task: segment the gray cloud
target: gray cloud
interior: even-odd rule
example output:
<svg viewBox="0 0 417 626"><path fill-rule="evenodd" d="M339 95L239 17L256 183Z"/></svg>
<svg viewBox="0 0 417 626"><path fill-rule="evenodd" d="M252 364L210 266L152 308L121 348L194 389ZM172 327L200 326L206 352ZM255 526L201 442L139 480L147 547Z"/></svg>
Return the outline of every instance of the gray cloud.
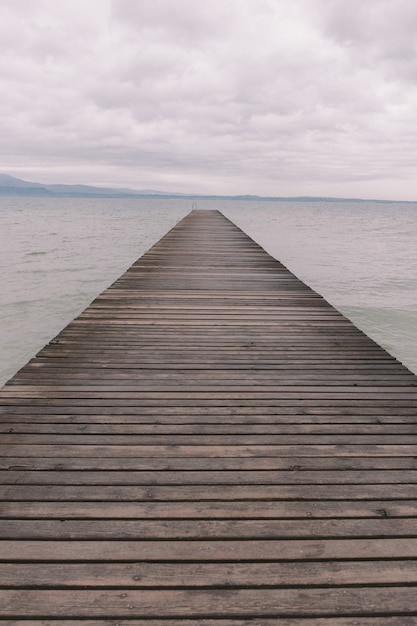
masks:
<svg viewBox="0 0 417 626"><path fill-rule="evenodd" d="M0 34L2 45L0 60L0 125L3 170L15 175L50 182L78 182L217 193L306 194L417 199L414 175L416 156L417 55L416 48L417 7L414 0L212 0L208 4L187 0L54 0L4 0L0 5Z"/></svg>

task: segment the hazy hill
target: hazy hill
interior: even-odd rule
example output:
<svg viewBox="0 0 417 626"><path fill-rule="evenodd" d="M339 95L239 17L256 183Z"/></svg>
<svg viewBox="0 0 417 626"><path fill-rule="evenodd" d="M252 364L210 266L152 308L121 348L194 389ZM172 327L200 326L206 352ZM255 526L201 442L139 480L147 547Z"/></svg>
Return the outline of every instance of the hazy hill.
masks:
<svg viewBox="0 0 417 626"><path fill-rule="evenodd" d="M120 188L106 188L83 185L45 184L27 181L16 178L9 175L0 173L0 195L33 195L56 196L84 196L107 197L125 197L148 196L180 196L181 194L151 190L139 190Z"/></svg>
<svg viewBox="0 0 417 626"><path fill-rule="evenodd" d="M107 197L111 198L130 197L172 197L194 199L225 199L263 201L278 200L289 202L352 202L371 203L376 202L391 203L396 201L390 200L380 200L349 198L343 198L308 196L300 196L294 197L246 195L212 195L179 193L145 189L139 190L124 188L115 188L97 187L85 185L45 184L18 179L9 175L0 173L0 196L13 195L61 197Z"/></svg>

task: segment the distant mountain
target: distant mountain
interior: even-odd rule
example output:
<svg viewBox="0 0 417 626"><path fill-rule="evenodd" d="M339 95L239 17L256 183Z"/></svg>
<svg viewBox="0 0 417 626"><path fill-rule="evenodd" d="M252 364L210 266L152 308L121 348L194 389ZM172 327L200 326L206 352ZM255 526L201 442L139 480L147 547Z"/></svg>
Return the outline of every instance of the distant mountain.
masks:
<svg viewBox="0 0 417 626"><path fill-rule="evenodd" d="M116 197L161 196L182 196L182 194L152 190L138 190L123 188L110 188L89 186L87 185L44 184L22 180L9 175L0 173L0 195L23 195L62 196L93 197Z"/></svg>
<svg viewBox="0 0 417 626"><path fill-rule="evenodd" d="M38 183L34 183L25 181L5 174L0 174L0 187L21 188L31 188L42 187L42 185Z"/></svg>
<svg viewBox="0 0 417 626"><path fill-rule="evenodd" d="M409 201L379 200L370 199L303 196L296 197L245 195L222 195L192 194L169 192L148 189L140 190L125 188L115 188L97 187L85 185L45 184L18 179L9 175L0 173L0 196L12 195L27 196L72 197L92 197L125 198L139 197L144 198L148 197L185 198L197 200L202 199L210 199L214 200L231 199L245 201L274 201L297 202L328 202L341 203L345 202L378 203L416 203Z"/></svg>

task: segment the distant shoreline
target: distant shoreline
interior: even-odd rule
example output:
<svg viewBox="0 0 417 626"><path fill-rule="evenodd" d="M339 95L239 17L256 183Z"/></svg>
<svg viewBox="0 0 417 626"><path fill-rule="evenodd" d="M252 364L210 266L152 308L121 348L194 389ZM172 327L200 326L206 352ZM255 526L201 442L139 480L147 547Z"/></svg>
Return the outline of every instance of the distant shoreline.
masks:
<svg viewBox="0 0 417 626"><path fill-rule="evenodd" d="M132 198L147 199L151 198L162 199L177 199L200 200L204 199L215 200L262 201L307 202L323 202L344 203L348 202L373 203L396 203L415 204L417 201L401 200L388 200L353 198L326 197L320 196L262 196L251 194L227 195L168 192L151 189L139 189L108 187L99 187L81 184L49 184L23 180L0 172L0 196L46 197L55 198L63 197L86 198Z"/></svg>
<svg viewBox="0 0 417 626"><path fill-rule="evenodd" d="M259 202L268 201L303 202L315 203L319 202L340 203L350 203L355 202L373 204L371 203L398 204L417 204L417 201L407 200L387 200L355 198L348 198L305 196L292 196L288 197L274 196L240 195L211 195L189 194L181 194L165 192L157 193L124 192L116 190L113 192L108 190L101 192L97 187L97 191L80 192L76 191L55 192L45 188L11 187L0 187L0 197L31 197L54 198L80 198L123 199L176 199L201 200L205 199L216 200L259 201Z"/></svg>

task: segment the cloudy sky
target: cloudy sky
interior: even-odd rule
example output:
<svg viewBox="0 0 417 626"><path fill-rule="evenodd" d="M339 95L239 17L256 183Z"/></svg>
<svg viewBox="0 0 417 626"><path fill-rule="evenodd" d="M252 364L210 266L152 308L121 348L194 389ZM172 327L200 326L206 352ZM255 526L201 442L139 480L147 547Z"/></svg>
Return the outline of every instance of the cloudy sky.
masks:
<svg viewBox="0 0 417 626"><path fill-rule="evenodd" d="M0 0L0 171L29 180L51 183L78 183L216 194L313 195L417 200L417 0L129 0Z"/></svg>

